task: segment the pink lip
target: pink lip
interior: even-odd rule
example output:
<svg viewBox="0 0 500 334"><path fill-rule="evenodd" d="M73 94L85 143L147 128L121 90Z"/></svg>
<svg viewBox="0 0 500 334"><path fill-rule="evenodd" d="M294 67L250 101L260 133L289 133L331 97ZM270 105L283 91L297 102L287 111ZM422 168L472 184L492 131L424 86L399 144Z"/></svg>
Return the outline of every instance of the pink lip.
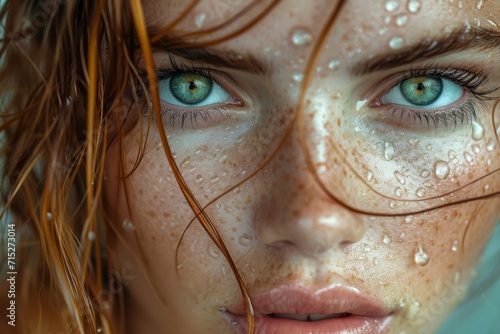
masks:
<svg viewBox="0 0 500 334"><path fill-rule="evenodd" d="M392 318L392 311L360 292L357 288L337 285L314 291L298 285L291 285L276 288L255 296L252 299L255 314L256 334L272 333L277 334L297 334L308 333L312 334L347 333L385 333ZM244 307L240 306L227 309L226 313L238 334L247 334L246 317ZM312 322L273 317L273 313L279 313L303 315L308 314L320 314L345 313L349 315L339 318L331 318Z"/></svg>

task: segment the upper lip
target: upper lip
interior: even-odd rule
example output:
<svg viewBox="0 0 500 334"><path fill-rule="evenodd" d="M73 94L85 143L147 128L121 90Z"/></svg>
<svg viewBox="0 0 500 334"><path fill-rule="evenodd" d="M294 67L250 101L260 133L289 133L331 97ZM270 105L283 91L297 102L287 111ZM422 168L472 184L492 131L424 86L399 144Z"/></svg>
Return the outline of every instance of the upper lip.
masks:
<svg viewBox="0 0 500 334"><path fill-rule="evenodd" d="M392 311L383 305L354 287L339 284L330 286L326 288L316 290L312 290L300 285L289 285L278 287L256 295L251 298L256 317L274 314L295 314L299 315L314 314L329 314L344 313L352 315L376 318L389 315ZM236 307L231 307L227 309L228 312L236 315L245 315L245 308L241 304Z"/></svg>

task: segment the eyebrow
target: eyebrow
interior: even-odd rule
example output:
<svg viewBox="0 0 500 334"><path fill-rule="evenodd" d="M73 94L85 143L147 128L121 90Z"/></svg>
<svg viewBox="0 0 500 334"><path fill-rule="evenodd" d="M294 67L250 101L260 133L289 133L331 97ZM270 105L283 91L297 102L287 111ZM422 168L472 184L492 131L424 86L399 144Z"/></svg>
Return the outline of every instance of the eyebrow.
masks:
<svg viewBox="0 0 500 334"><path fill-rule="evenodd" d="M215 67L220 67L238 70L258 74L267 74L268 68L266 62L249 53L244 54L228 50L222 50L205 47L193 47L188 43L184 42L178 38L174 38L167 36L151 44L155 50L163 51L169 54L178 56L190 61L209 64Z"/></svg>
<svg viewBox="0 0 500 334"><path fill-rule="evenodd" d="M500 53L500 32L488 29L480 28L473 28L467 25L439 38L427 38L412 46L400 52L380 55L366 61L360 62L350 69L353 74L360 76L378 71L385 70L432 58L449 53L471 49L488 50L495 50Z"/></svg>

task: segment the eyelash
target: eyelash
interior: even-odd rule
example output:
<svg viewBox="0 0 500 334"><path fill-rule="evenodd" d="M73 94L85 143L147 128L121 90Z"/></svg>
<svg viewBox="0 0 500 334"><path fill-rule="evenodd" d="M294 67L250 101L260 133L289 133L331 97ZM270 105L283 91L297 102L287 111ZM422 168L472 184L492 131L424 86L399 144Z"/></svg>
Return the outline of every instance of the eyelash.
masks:
<svg viewBox="0 0 500 334"><path fill-rule="evenodd" d="M477 103L484 105L485 101L493 99L490 94L500 89L498 88L486 91L479 91L479 88L487 81L488 77L485 72L474 67L465 69L451 68L438 69L433 65L427 65L422 68L416 69L412 69L399 78L396 85L407 79L415 77L432 77L446 79L451 81L463 88L475 98L460 105L447 110L427 110L424 108L415 109L405 106L394 106L390 107L389 111L394 118L398 117L402 120L405 116L415 123L425 124L428 126L432 125L437 128L441 124L447 127L451 124L456 127L468 123L477 118Z"/></svg>
<svg viewBox="0 0 500 334"><path fill-rule="evenodd" d="M452 108L448 110L432 111L410 109L406 107L393 107L389 110L395 119L398 115L401 120L405 116L415 122L429 126L431 125L437 128L441 123L446 128L451 124L456 127L467 124L471 121L476 119L477 113L477 106L476 101L470 100L457 107Z"/></svg>

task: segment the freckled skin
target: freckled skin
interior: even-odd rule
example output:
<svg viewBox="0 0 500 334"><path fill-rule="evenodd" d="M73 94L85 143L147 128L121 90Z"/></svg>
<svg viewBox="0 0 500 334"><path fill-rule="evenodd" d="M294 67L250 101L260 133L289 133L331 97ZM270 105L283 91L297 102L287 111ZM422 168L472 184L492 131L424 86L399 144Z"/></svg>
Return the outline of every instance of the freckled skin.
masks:
<svg viewBox="0 0 500 334"><path fill-rule="evenodd" d="M499 167L500 149L487 150L486 146L495 136L491 121L494 104L488 101L477 117L486 129L479 141L472 138L470 125L437 129L392 116L388 109L364 107L356 111L357 102L366 98L362 93L381 86L384 78L409 67L358 77L349 74L349 68L366 57L386 51L391 37L400 34L408 45L429 35L429 30L439 31L484 17L500 18L499 9L490 1L479 11L473 2L464 2L462 9L455 2L441 5L434 1L423 1L419 14L409 14L403 5L394 15L408 14L408 23L401 28L385 21L384 1L349 1L326 40L325 52L319 54L317 65L324 69L314 74L307 92L302 113L293 121L301 85L292 80L293 74L303 72L312 48L333 5L333 1L291 2L282 4L254 28L238 38L219 45L219 49L250 53L265 60L270 68L267 77L221 69L237 82L233 92L242 94L245 106L219 122L193 129L187 124L184 130L167 128L171 145L183 175L202 206L224 191L230 192L205 209L219 230L252 295L286 284L299 283L311 289L318 289L336 283L353 285L395 311L390 333L432 333L465 294L465 287L498 217L499 199L492 199L441 208L418 214L413 212L500 189L500 179L494 175L463 189L456 189ZM242 303L241 295L229 266L197 221L190 225L180 246L177 263L174 254L180 238L194 216L177 185L162 149L157 129L151 129L142 162L123 183L119 163L123 154L128 172L134 167L144 129L139 123L124 139L121 153L118 143L110 147L106 163L106 199L111 217L125 244L113 239L120 261L136 277L127 287L127 327L130 333L232 333L231 328L218 308ZM196 30L195 15L206 12L203 28L227 18L241 7L225 5L214 9L208 0L202 3L179 25L179 30ZM166 24L182 10L181 2L145 0L144 5L147 23ZM499 60L465 54L443 57L443 64L462 64L465 58L493 70L491 78L500 77ZM297 26L309 27L313 40L308 46L294 47L288 32ZM449 175L443 179L435 176L434 165L440 159L450 165ZM421 246L431 259L425 266L418 266L413 259ZM258 173L234 189L230 189L258 169L272 155L272 160ZM121 225L126 218L134 222L135 230L127 233ZM159 66L167 66L168 55L154 55ZM337 58L341 63L335 71L328 72L328 63ZM388 159L383 155L387 144L394 148L394 156ZM424 201L416 194L419 188L425 189ZM465 151L473 156L472 162L466 161ZM366 213L348 210L347 204ZM396 186L401 189L401 198L395 195ZM248 236L248 242L240 242L242 235ZM372 213L399 214L394 216L376 215ZM370 181L366 176L369 170L374 174ZM451 250L455 240L458 246L456 251ZM394 175L403 175L404 183ZM453 191L453 196L442 196Z"/></svg>

